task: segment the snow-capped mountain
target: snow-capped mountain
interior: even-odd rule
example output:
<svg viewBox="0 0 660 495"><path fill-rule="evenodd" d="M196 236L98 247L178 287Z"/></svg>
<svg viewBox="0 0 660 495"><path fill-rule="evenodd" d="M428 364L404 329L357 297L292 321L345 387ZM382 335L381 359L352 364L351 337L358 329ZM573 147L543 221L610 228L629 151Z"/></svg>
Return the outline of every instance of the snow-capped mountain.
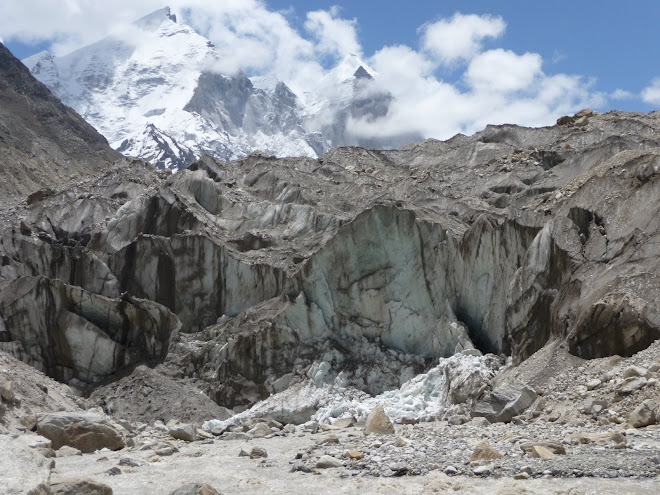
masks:
<svg viewBox="0 0 660 495"><path fill-rule="evenodd" d="M375 73L357 57L349 56L324 78L314 92L297 96L282 82L273 77L248 78L245 74L222 75L212 69L223 56L211 42L184 24L178 23L168 8L163 8L137 21L121 36L109 37L59 58L45 51L23 61L37 78L47 85L63 102L76 110L108 139L112 147L127 155L141 157L162 168L178 169L186 166L205 152L228 161L258 150L278 156L317 156L337 145L366 145L372 147L393 147L414 139L375 143L354 138L345 131L348 117L375 118L386 113L391 97L374 83Z"/></svg>
<svg viewBox="0 0 660 495"><path fill-rule="evenodd" d="M366 138L352 134L346 129L349 119L361 119L372 120L386 115L392 100L391 94L378 83L378 74L354 53L346 57L322 79L314 90L301 96L305 110L304 127L309 131L317 131L333 146L359 146L384 149L394 148L410 142L422 140L424 138L417 134L406 134L388 138Z"/></svg>

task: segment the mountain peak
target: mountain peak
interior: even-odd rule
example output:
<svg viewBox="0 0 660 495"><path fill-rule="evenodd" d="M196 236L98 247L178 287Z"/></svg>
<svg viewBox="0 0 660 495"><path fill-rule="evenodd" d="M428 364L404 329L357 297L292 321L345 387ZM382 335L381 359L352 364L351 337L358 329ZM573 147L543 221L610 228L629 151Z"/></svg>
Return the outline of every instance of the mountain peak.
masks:
<svg viewBox="0 0 660 495"><path fill-rule="evenodd" d="M176 23L177 21L176 15L172 14L169 6L157 10L137 20L134 24L144 29L153 28L160 26L164 21L168 20L172 22Z"/></svg>
<svg viewBox="0 0 660 495"><path fill-rule="evenodd" d="M361 64L360 66L355 72L353 75L356 79L373 79L373 77Z"/></svg>
<svg viewBox="0 0 660 495"><path fill-rule="evenodd" d="M363 77L370 76L370 78L374 78L376 76L376 72L366 63L362 59L359 55L353 54L352 53L345 56L331 71L332 77L335 81L340 82L351 80L355 77Z"/></svg>

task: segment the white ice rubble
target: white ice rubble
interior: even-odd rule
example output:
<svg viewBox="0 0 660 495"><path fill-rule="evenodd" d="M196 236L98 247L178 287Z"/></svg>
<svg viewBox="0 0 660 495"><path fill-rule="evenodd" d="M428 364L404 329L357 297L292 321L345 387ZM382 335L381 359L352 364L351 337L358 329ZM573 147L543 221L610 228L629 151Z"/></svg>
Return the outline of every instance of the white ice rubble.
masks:
<svg viewBox="0 0 660 495"><path fill-rule="evenodd" d="M307 374L308 380L297 384L258 403L249 409L223 421L213 419L204 423L203 428L210 431L219 426L223 428L232 424L239 424L251 418L272 416L302 423L308 420L314 420L322 424L331 424L340 418L353 417L359 421L378 405L382 405L392 421L399 422L404 418L425 421L437 419L452 405L464 403L488 387L499 365L499 358L491 354L483 356L477 351L470 350L445 358L440 358L438 364L425 373L418 375L404 383L400 388L387 391L374 397L351 386L345 386L342 371L335 375L327 361L314 362ZM329 383L324 378L333 376L334 380Z"/></svg>

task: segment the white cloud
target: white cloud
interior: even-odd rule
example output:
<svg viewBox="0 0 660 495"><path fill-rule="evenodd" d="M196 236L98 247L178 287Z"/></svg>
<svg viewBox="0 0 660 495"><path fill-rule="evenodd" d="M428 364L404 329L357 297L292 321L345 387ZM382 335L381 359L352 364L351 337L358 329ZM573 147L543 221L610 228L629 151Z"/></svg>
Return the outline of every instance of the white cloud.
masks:
<svg viewBox="0 0 660 495"><path fill-rule="evenodd" d="M145 0L138 2L127 0L114 0L111 5L93 0L51 0L46 2L42 0L3 1L3 12L0 18L0 31L6 41L19 40L29 44L44 41L51 41L55 52L61 55L78 47L97 40L109 32L113 26L128 23L163 6L162 0Z"/></svg>
<svg viewBox="0 0 660 495"><path fill-rule="evenodd" d="M305 29L316 38L316 51L322 55L329 55L338 58L342 58L350 54L361 56L362 49L358 41L356 30L357 19L349 20L339 18L339 9L335 6L328 11L318 10L307 13L307 19L305 23Z"/></svg>
<svg viewBox="0 0 660 495"><path fill-rule="evenodd" d="M651 85L643 89L641 93L642 100L646 103L653 105L660 105L660 78L656 78L652 81Z"/></svg>
<svg viewBox="0 0 660 495"><path fill-rule="evenodd" d="M422 37L422 46L424 50L437 59L440 63L449 64L462 60L469 60L481 50L484 38L498 38L503 34L507 25L501 17L470 15L456 14L450 19L444 19L424 26L420 29Z"/></svg>
<svg viewBox="0 0 660 495"><path fill-rule="evenodd" d="M284 71L284 76L290 76L290 70L286 66L294 66L298 62L304 62L313 58L313 44L302 38L289 24L285 17L279 13L268 11L261 2L254 0L211 2L199 0L178 1L181 6L181 20L190 23L212 41L221 53L220 65L218 69L230 73L240 69L246 70L275 72Z"/></svg>
<svg viewBox="0 0 660 495"><path fill-rule="evenodd" d="M619 89L609 96L593 91L594 81L574 75L544 73L541 55L533 53L517 53L497 47L484 52L485 39L495 40L504 33L507 23L500 17L456 14L452 17L422 26L418 31L420 50L405 45L385 46L365 58L378 74L378 85L387 89L394 97L387 116L372 121L352 120L348 126L353 132L370 137L417 133L424 137L447 138L459 132L468 134L480 130L487 124L508 123L535 126L552 124L558 116L571 113L585 107L600 108L608 98L623 98L628 93ZM297 95L314 89L328 73L327 61L338 61L349 52L364 57L358 36L358 25L356 19L343 19L338 9L321 10L305 13L305 33L294 28L285 12L271 12L262 0L171 0L170 4L180 21L191 25L215 44L221 54L217 70L231 72L241 69L257 75L274 75L286 82ZM118 27L162 7L162 0L115 0L111 9L95 0L22 0L8 3L0 19L0 32L5 40L20 39L24 41L51 40L60 54L67 48L93 41L110 32L120 36L134 35L131 29L121 31ZM641 93L645 101L660 104L660 78ZM440 80L437 69L448 64L453 70L451 80Z"/></svg>
<svg viewBox="0 0 660 495"><path fill-rule="evenodd" d="M416 132L425 137L445 139L457 133L471 134L490 124L514 123L529 126L551 125L558 117L590 106L596 108L604 103L604 96L591 90L594 82L577 76L544 74L541 69L543 59L537 54L528 53L521 55L499 49L487 51L474 57L461 77L468 83L466 87L438 80L434 74L434 62L422 53L405 46L384 47L369 60L379 74L379 81L392 92L394 99L387 117L376 121L352 120L349 124L352 132L365 137L384 137Z"/></svg>
<svg viewBox="0 0 660 495"><path fill-rule="evenodd" d="M480 54L474 57L470 62L465 75L470 86L479 91L506 92L523 90L529 87L540 74L542 61L540 55L529 53L518 55L513 52L500 49L495 49Z"/></svg>
<svg viewBox="0 0 660 495"><path fill-rule="evenodd" d="M626 100L635 98L635 96L632 92L618 88L609 95L610 98L616 100Z"/></svg>

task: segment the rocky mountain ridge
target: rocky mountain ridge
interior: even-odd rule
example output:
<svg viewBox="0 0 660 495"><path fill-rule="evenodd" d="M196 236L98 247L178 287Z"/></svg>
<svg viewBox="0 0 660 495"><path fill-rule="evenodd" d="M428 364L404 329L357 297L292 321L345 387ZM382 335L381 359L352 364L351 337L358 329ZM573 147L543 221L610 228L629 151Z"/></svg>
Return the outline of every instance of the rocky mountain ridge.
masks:
<svg viewBox="0 0 660 495"><path fill-rule="evenodd" d="M583 358L633 354L658 338L658 317L653 305L658 289L653 251L658 219L643 205L653 204L658 166L656 116L612 113L588 116L587 125L529 129L506 126L491 127L471 137L459 136L447 142L429 141L392 151L369 151L357 148L338 149L319 159L279 159L257 154L226 165L207 157L163 183L158 178L149 194L114 171L97 181L91 195L67 189L29 207L23 227L6 233L2 245L7 258L2 270L12 296L1 304L6 331L37 362L52 361L34 338L46 338L54 321L31 322L31 329L43 328L43 337L28 337L23 332L23 304L41 304L35 294L59 294L57 307L71 307L96 338L99 328L113 340L112 322L93 320L101 305L122 312L126 306L157 305L159 317L149 312L155 334L164 339L161 352L152 339L139 345L154 357L165 355L169 335L181 320L181 331L202 340L194 345L182 336L175 359L198 363L183 375L207 381L208 393L224 406L248 405L274 391L268 382L297 374L295 362L307 347L313 360L317 342L329 342L334 351L326 379L338 378L349 350L374 344L397 354L400 365L414 375L428 368L430 360L471 349L510 355L519 363L555 338L565 339L571 352ZM366 374L383 358L377 349L371 363L342 378L373 394L402 383L400 367L370 382ZM102 369L88 370L78 363L59 379L95 380L123 366L114 349ZM635 135L625 134L620 127L643 129ZM78 299L90 299L90 316ZM131 316L121 335L130 337ZM78 286L73 293L59 281Z"/></svg>
<svg viewBox="0 0 660 495"><path fill-rule="evenodd" d="M47 493L93 482L51 477L79 475L104 479L103 493L153 493L153 481L173 489L183 483L173 466L199 477L221 461L230 491L244 490L246 475L265 493L276 485L286 492L309 472L330 472L321 481L346 490L346 478L407 477L391 489L401 493L403 485L423 491L438 481L449 490L492 490L492 485L463 485L469 477L514 478L542 491L559 482L573 490L576 477L593 476L604 489L617 490L617 478L635 478L641 493L654 493L658 473L660 340L658 259L660 174L660 113L593 112L586 110L551 127L490 126L475 135L420 142L384 152L355 147L336 148L318 158L279 158L259 153L228 163L206 156L173 176L139 160L104 160L117 155L100 141L79 145L99 159L72 163L77 173L36 191L30 177L0 208L0 444L17 455L1 459L0 480L17 493ZM33 126L30 132L64 150L69 137ZM76 128L79 117L55 103L61 128ZM374 410L382 414L378 437L363 436ZM42 105L27 105L20 117L27 123L37 121ZM47 91L17 65L25 85ZM226 445L254 447L236 459ZM20 170L11 145L4 165ZM27 91L20 98L39 101L39 91ZM0 52L0 68L16 60ZM1 113L0 127L18 117ZM380 490L370 480L366 492Z"/></svg>
<svg viewBox="0 0 660 495"><path fill-rule="evenodd" d="M107 138L113 148L126 155L144 159L161 168L179 170L207 153L223 160L235 159L257 150L278 156L319 156L334 146L359 144L380 147L392 147L419 139L416 135L366 141L351 135L345 128L349 117L375 118L386 114L391 96L383 89L377 89L372 80L373 71L368 72L357 57L349 56L320 82L315 94L296 95L283 82L266 78L249 79L244 73L224 74L219 68L223 55L211 42L184 24L178 23L168 8L163 8L135 22L125 39L120 36L109 37L61 57L44 52L23 60L34 75L51 89L63 102L76 110Z"/></svg>
<svg viewBox="0 0 660 495"><path fill-rule="evenodd" d="M16 195L24 196L46 186L55 185L84 174L97 172L123 158L108 147L107 141L77 114L54 97L45 86L33 78L27 68L0 43L0 165L3 175L0 192L4 198Z"/></svg>

